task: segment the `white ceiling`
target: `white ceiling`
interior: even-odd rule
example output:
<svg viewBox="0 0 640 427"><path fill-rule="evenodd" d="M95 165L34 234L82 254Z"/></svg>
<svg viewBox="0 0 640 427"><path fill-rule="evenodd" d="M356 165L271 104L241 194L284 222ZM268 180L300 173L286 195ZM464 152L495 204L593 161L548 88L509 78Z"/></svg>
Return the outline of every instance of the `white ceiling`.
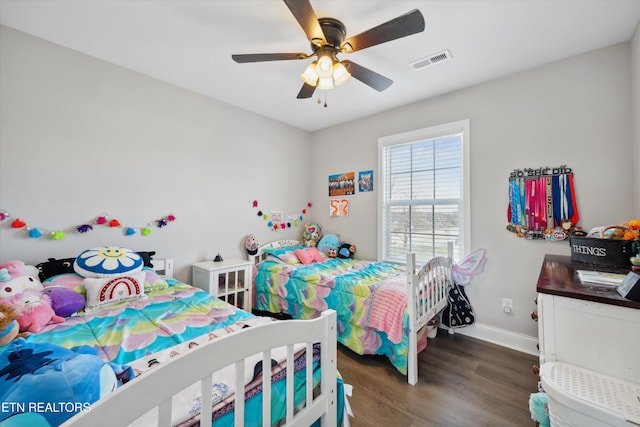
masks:
<svg viewBox="0 0 640 427"><path fill-rule="evenodd" d="M298 23L281 0L161 0L151 1L129 0L0 0L0 23L50 41L195 92L309 131L313 131L562 59L574 55L629 40L640 19L640 0L310 0L317 16L337 18L345 24L349 37L417 8L424 14L426 28L424 32L350 54L341 54L339 59L350 59L393 80L393 86L380 93L354 79L332 91L317 91L312 99L298 100L296 96L302 85L301 74L310 60L238 64L231 60L231 54L275 52L310 52L310 45ZM421 70L413 70L408 63L444 50L450 50L453 59ZM324 108L325 94L328 108Z"/></svg>

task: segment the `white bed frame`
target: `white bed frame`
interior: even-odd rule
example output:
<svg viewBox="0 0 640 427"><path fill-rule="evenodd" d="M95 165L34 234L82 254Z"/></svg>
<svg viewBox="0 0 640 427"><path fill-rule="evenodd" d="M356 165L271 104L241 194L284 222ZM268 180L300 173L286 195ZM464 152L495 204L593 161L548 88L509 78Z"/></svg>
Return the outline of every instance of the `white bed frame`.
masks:
<svg viewBox="0 0 640 427"><path fill-rule="evenodd" d="M448 257L434 257L417 269L416 264L415 253L407 253L407 295L410 326L408 364L408 383L412 385L416 384L418 380L418 336L422 328L442 310L447 306L448 290L452 283L452 278L451 274L453 265L452 259L453 245L448 243ZM254 255L247 255L253 266L265 259L267 255L263 250L269 248L277 248L300 245L300 240L279 240L271 242L259 247L258 252Z"/></svg>
<svg viewBox="0 0 640 427"><path fill-rule="evenodd" d="M235 390L244 390L245 358L261 353L263 366L271 366L271 350L286 346L287 360L287 372L294 372L294 353L301 343L306 346L306 407L294 413L293 390L293 374L286 377L286 418L286 426L307 427L320 418L323 427L334 427L337 423L337 366L336 312L328 309L318 319L276 321L244 329L218 338L180 355L162 365L127 383L90 406L89 411L79 413L65 422L64 427L76 427L104 425L127 426L151 410L157 409L158 426L171 426L172 397L190 385L200 383L202 408L212 408L212 374L230 365L235 365ZM270 426L271 414L271 375L263 375L262 391L263 425ZM321 346L321 376L320 391L313 389L313 344L319 342ZM244 426L244 393L235 393L234 426ZM153 261L154 269L163 270L166 277L173 277L173 259ZM201 413L200 426L212 426L212 411Z"/></svg>

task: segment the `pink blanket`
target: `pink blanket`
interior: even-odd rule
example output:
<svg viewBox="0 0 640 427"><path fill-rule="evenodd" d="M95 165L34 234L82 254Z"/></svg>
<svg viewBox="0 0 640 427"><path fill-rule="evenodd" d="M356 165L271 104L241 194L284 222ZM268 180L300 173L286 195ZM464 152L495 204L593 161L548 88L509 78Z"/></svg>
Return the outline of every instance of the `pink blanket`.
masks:
<svg viewBox="0 0 640 427"><path fill-rule="evenodd" d="M367 326L385 332L392 343L397 344L402 341L403 333L403 324L404 312L407 307L406 282L406 277L403 273L389 279L375 286L371 293L369 305L368 322Z"/></svg>

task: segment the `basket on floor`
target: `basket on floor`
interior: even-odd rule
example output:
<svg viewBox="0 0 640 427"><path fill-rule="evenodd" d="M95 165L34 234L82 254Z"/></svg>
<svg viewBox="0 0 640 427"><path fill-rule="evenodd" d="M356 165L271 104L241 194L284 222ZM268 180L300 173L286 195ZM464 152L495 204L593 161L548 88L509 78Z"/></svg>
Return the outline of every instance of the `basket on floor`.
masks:
<svg viewBox="0 0 640 427"><path fill-rule="evenodd" d="M549 362L542 365L540 372L540 376L543 387L549 397L549 414L552 427L603 427L607 426L624 427L631 427L640 425L640 384L629 382L600 373L562 362Z"/></svg>

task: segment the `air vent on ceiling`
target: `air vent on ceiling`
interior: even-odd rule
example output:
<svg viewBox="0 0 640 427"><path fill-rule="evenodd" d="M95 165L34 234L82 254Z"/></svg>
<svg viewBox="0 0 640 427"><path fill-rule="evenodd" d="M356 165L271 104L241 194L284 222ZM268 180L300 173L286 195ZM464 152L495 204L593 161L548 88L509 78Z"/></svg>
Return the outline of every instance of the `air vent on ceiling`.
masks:
<svg viewBox="0 0 640 427"><path fill-rule="evenodd" d="M419 70L435 64L443 62L452 58L452 57L449 51L445 49L445 50L421 59L411 62L410 65L413 69Z"/></svg>

